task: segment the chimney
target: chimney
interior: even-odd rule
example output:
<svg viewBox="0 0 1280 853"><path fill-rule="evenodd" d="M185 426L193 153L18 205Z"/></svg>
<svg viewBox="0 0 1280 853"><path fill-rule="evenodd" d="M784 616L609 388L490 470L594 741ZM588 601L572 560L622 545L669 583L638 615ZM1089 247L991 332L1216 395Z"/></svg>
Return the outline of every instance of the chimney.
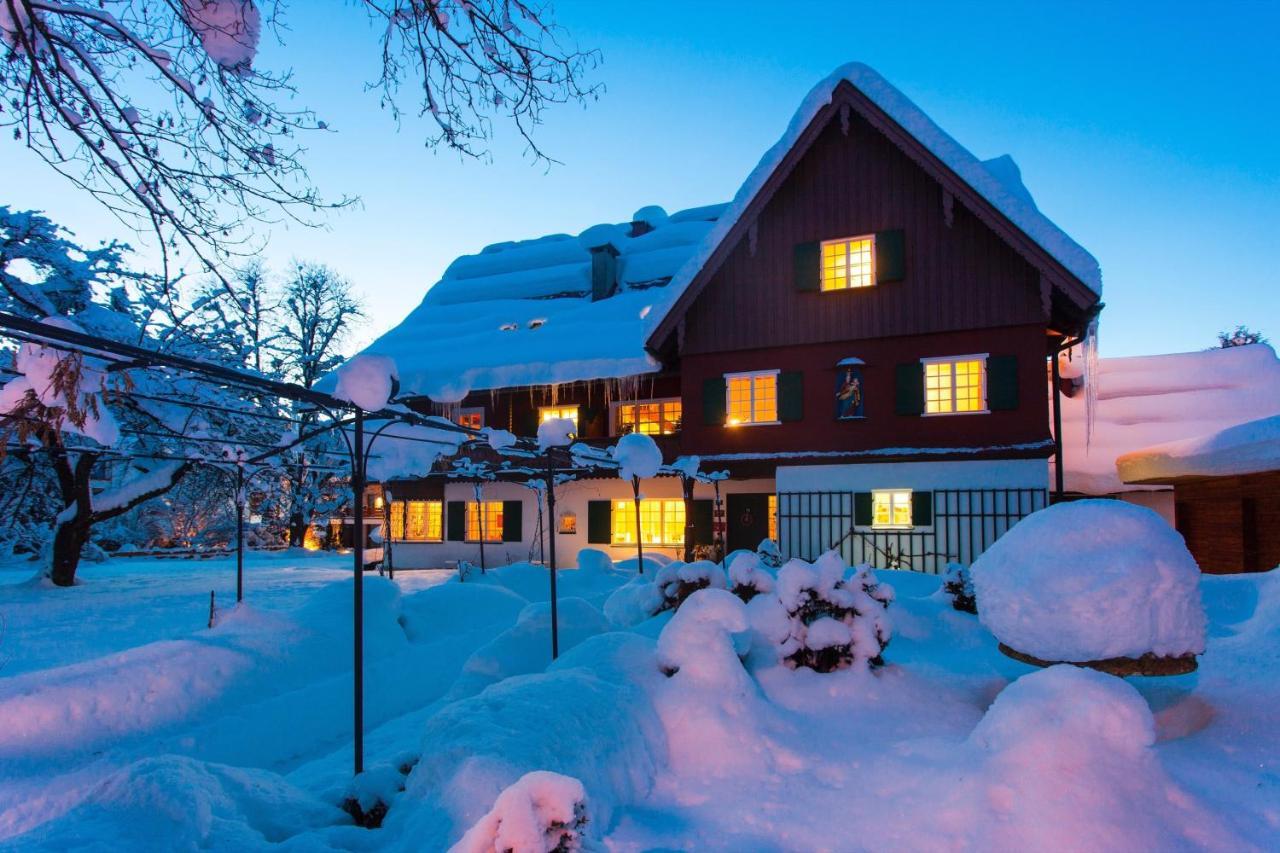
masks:
<svg viewBox="0 0 1280 853"><path fill-rule="evenodd" d="M598 301L613 295L618 285L618 261L619 251L610 242L590 248L591 264L592 301Z"/></svg>
<svg viewBox="0 0 1280 853"><path fill-rule="evenodd" d="M630 224L630 229L628 236L634 238L649 233L654 230L653 224L645 220L633 220Z"/></svg>

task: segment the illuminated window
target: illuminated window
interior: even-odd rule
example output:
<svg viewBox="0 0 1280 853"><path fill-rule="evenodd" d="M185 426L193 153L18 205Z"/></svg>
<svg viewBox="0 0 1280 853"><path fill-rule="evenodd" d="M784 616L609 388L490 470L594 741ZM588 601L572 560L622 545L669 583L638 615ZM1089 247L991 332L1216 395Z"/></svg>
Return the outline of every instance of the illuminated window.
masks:
<svg viewBox="0 0 1280 853"><path fill-rule="evenodd" d="M478 430L484 428L484 410L481 408L468 408L460 410L457 419L458 425L471 429Z"/></svg>
<svg viewBox="0 0 1280 853"><path fill-rule="evenodd" d="M822 263L821 270L821 290L827 291L867 287L874 285L874 236L824 241L821 246Z"/></svg>
<svg viewBox="0 0 1280 853"><path fill-rule="evenodd" d="M541 423L556 419L566 419L572 421L576 432L579 426L579 408L576 404L571 406L548 406L540 407L539 412L539 419Z"/></svg>
<svg viewBox="0 0 1280 853"><path fill-rule="evenodd" d="M684 543L685 511L683 499L663 500L641 500L640 509L642 544L679 546ZM616 545L636 544L636 514L634 501L629 500L613 501L612 524L612 542Z"/></svg>
<svg viewBox="0 0 1280 853"><path fill-rule="evenodd" d="M391 528L393 540L408 541L443 541L443 503L439 501L393 501L391 507Z"/></svg>
<svg viewBox="0 0 1280 853"><path fill-rule="evenodd" d="M986 355L924 360L925 414L949 414L986 412Z"/></svg>
<svg viewBox="0 0 1280 853"><path fill-rule="evenodd" d="M728 426L777 423L777 388L778 371L726 374L727 422Z"/></svg>
<svg viewBox="0 0 1280 853"><path fill-rule="evenodd" d="M912 492L908 490L878 490L872 492L873 512L873 528L908 528L913 526L912 517Z"/></svg>
<svg viewBox="0 0 1280 853"><path fill-rule="evenodd" d="M503 529L503 501L486 501L481 504L472 501L466 503L466 540L474 542L501 542ZM483 505L483 515L479 510Z"/></svg>
<svg viewBox="0 0 1280 853"><path fill-rule="evenodd" d="M771 493L768 497L768 537L776 543L778 540L778 511L777 496Z"/></svg>
<svg viewBox="0 0 1280 853"><path fill-rule="evenodd" d="M618 404L616 411L616 428L619 435L635 432L651 435L669 435L679 432L682 418L682 405L680 399L665 399Z"/></svg>

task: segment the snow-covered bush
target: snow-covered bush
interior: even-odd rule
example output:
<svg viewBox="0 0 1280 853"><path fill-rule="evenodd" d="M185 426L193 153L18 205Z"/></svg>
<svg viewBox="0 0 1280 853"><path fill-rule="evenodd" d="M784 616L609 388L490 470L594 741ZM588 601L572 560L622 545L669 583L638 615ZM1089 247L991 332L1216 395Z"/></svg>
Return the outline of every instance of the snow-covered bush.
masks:
<svg viewBox="0 0 1280 853"><path fill-rule="evenodd" d="M746 603L757 595L774 592L776 585L774 577L766 568L758 554L742 550L733 555L728 565L728 578L731 591Z"/></svg>
<svg viewBox="0 0 1280 853"><path fill-rule="evenodd" d="M460 582L465 582L474 580L484 574L480 567L467 560L459 560L457 564L457 577Z"/></svg>
<svg viewBox="0 0 1280 853"><path fill-rule="evenodd" d="M972 566L973 583L981 605L980 620L1008 649L1045 661L1088 662L1119 658L1175 658L1199 654L1204 650L1206 621L1201 599L1199 570L1180 536L1155 511L1116 500L1087 500L1055 505L1026 517L993 545Z"/></svg>
<svg viewBox="0 0 1280 853"><path fill-rule="evenodd" d="M779 569L775 593L759 603L752 602L753 623L760 633L778 646L780 658L791 668L807 667L819 672L829 672L856 664L883 665L882 655L892 633L886 610L893 597L891 588L878 583L868 567L859 565L847 579L846 566L837 552L829 551L812 564L800 559L791 559Z"/></svg>
<svg viewBox="0 0 1280 853"><path fill-rule="evenodd" d="M404 789L406 778L416 761L408 759L403 761L377 765L366 770L352 779L347 788L342 805L343 810L349 814L357 825L366 828L379 828L391 805Z"/></svg>
<svg viewBox="0 0 1280 853"><path fill-rule="evenodd" d="M670 676L680 673L683 681L703 687L715 687L737 685L747 676L740 662L750 647L750 625L745 607L737 597L723 589L701 589L692 594L662 631L658 641L658 661L664 672Z"/></svg>
<svg viewBox="0 0 1280 853"><path fill-rule="evenodd" d="M586 793L580 780L549 771L534 771L526 774L499 795L491 810L479 821L450 849L450 853L564 853L582 849L582 833L587 824Z"/></svg>
<svg viewBox="0 0 1280 853"><path fill-rule="evenodd" d="M976 599L971 575L967 567L960 563L953 562L948 564L944 578L942 588L946 595L950 597L953 608L959 611L977 614L977 608Z"/></svg>
<svg viewBox="0 0 1280 853"><path fill-rule="evenodd" d="M631 480L635 478L646 479L656 477L663 462L661 450L650 436L643 433L633 432L621 437L609 453L619 465L619 477L625 480Z"/></svg>
<svg viewBox="0 0 1280 853"><path fill-rule="evenodd" d="M767 538L759 543L756 552L763 565L776 570L782 566L782 558L779 546L774 540Z"/></svg>
<svg viewBox="0 0 1280 853"><path fill-rule="evenodd" d="M662 604L658 611L678 609L685 600L696 591L708 588L725 589L727 585L725 574L722 568L711 561L701 560L690 563L674 562L659 569L654 580L656 586L662 595Z"/></svg>

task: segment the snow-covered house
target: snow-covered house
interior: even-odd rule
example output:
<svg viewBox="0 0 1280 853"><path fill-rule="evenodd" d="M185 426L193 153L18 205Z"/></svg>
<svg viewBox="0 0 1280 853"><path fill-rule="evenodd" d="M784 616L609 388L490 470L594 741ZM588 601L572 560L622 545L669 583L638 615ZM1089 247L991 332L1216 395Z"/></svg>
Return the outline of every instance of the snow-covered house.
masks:
<svg viewBox="0 0 1280 853"><path fill-rule="evenodd" d="M1164 443L1121 455L1117 461L1118 476L1125 484L1172 486L1177 528L1203 570L1218 573L1265 571L1280 566L1280 414L1229 427L1200 437Z"/></svg>
<svg viewBox="0 0 1280 853"><path fill-rule="evenodd" d="M1280 415L1280 360L1266 343L1183 353L1100 359L1091 378L1095 396L1091 420L1083 384L1083 362L1080 352L1063 353L1061 372L1067 393L1062 396L1065 490L1073 495L1108 496L1148 506L1175 524L1174 492L1170 484L1127 481L1117 470L1117 459L1157 444L1197 439L1254 420Z"/></svg>
<svg viewBox="0 0 1280 853"><path fill-rule="evenodd" d="M732 550L775 537L785 554L812 557L836 545L849 558L937 571L948 559L971 560L1020 517L1047 504L1051 437L1046 362L1061 345L1084 336L1099 306L1101 279L1097 261L1039 212L1010 158L979 161L873 70L849 64L818 84L730 203L672 213L645 207L625 222L493 246L457 259L404 322L366 350L396 359L401 389L422 410L530 436L545 418L571 417L584 441L606 443L633 429L655 436L668 462L680 455L700 455L703 470L724 471L725 546ZM537 496L516 483L488 483L478 505L470 484L427 478L392 483L392 533L398 565L439 565L475 557L482 529L492 561L538 554ZM565 486L549 528L564 562L588 545L629 555L638 535L650 550L679 554L686 516L676 479L647 481L639 531L628 484L600 477ZM713 541L712 488L699 484L692 507L696 543Z"/></svg>

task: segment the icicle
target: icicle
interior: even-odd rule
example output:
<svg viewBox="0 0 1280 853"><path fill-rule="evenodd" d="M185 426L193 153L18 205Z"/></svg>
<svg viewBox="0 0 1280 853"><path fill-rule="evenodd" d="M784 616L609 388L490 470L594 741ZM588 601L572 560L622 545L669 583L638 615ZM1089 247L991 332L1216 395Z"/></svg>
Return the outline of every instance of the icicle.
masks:
<svg viewBox="0 0 1280 853"><path fill-rule="evenodd" d="M1086 330L1084 342L1084 373L1086 420L1086 451L1090 446L1095 420L1097 393L1100 377L1098 359L1098 318L1096 315L1090 322Z"/></svg>

